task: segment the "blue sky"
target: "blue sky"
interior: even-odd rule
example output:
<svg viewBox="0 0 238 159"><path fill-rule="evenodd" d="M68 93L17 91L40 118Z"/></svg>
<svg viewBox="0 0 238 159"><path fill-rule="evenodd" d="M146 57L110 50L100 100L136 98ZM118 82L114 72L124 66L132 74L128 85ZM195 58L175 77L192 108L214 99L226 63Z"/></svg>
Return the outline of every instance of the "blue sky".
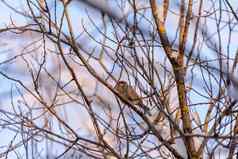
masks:
<svg viewBox="0 0 238 159"><path fill-rule="evenodd" d="M82 22L87 26L92 26L92 25L88 20L87 16L89 16L84 12L86 11L84 7L81 3L79 6L77 2L72 2L72 3L69 7L72 20L74 28L75 34L78 35L80 34L82 27L81 21ZM0 2L1 13L0 16L1 21L0 23L0 27L4 27L6 25L10 23L10 16L18 25L22 25L28 22L30 20L18 15L17 15ZM166 24L169 36L174 37L175 31L174 24L176 20L174 15L170 15L171 20ZM233 33L231 42L232 44L229 49L230 49L231 54L235 54L234 53L237 48L237 46L238 36L237 31ZM13 46L15 47L21 47L22 43L21 38L16 38L13 42L12 37L13 36L8 37L6 36L7 41L0 42L1 45L1 49L6 49L3 45L3 43L11 41L17 46ZM10 89L13 84L13 83L6 80L1 76L0 79L4 84L1 86L2 90L0 92L5 90L10 90ZM207 59L212 58L214 57L214 53L206 48L205 46L202 50L204 57L209 58ZM9 1L11 6L12 4L17 9L23 9L24 5L23 1ZM100 13L93 11L90 9L88 9L89 15L95 18L101 17ZM227 29L225 29L221 32L222 36L222 42L227 43ZM210 24L208 25L210 30L210 34L212 34L216 31L211 28L213 28L214 22L211 20ZM201 97L197 96L194 95L194 101L192 102L197 102L205 100ZM6 137L8 137L9 133L7 133L1 135L5 136L2 141L7 143L10 140ZM0 53L1 60L7 58L6 53L5 51L1 51L1 55ZM205 114L205 113L202 112L206 109L202 106L199 111L203 119ZM231 1L228 2L231 2L234 8L237 8L238 4L235 0ZM59 7L57 11L59 16L62 12L62 7ZM71 114L75 116L76 116L77 112L73 111L75 110L70 110ZM12 54L14 53L13 50L16 51L18 50L10 49L11 50L6 52ZM66 33L67 31L66 26L64 26L64 29ZM226 47L224 47L224 52L226 52ZM94 30L89 28L86 28L92 31ZM214 37L213 41L216 41L216 38ZM90 44L86 46L88 47L92 46ZM7 106L7 102L3 105ZM156 57L159 59L161 56ZM200 78L199 74L197 78ZM198 72L199 71L195 69L195 71L197 71ZM190 47L188 44L188 48ZM2 132L3 133L6 131Z"/></svg>

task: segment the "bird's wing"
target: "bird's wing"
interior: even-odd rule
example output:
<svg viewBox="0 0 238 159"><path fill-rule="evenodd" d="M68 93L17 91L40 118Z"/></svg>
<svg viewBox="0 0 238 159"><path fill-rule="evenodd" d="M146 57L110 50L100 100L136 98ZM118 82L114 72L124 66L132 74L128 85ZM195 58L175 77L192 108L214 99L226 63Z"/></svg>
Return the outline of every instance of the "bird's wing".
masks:
<svg viewBox="0 0 238 159"><path fill-rule="evenodd" d="M128 99L130 100L135 104L142 104L142 100L141 99L134 89L130 86L128 86L127 93Z"/></svg>
<svg viewBox="0 0 238 159"><path fill-rule="evenodd" d="M129 99L132 100L138 100L139 98L139 97L135 90L130 86L129 85L127 91Z"/></svg>
<svg viewBox="0 0 238 159"><path fill-rule="evenodd" d="M119 93L122 93L123 92L123 88L121 87L119 86L121 85L115 84L117 85L113 88Z"/></svg>
<svg viewBox="0 0 238 159"><path fill-rule="evenodd" d="M144 105L142 100L136 92L131 86L128 86L127 91L128 94L127 95L129 100L133 102L133 104L137 105L141 105L140 106L144 111L145 113L149 113L149 115L151 115L150 110L147 106Z"/></svg>

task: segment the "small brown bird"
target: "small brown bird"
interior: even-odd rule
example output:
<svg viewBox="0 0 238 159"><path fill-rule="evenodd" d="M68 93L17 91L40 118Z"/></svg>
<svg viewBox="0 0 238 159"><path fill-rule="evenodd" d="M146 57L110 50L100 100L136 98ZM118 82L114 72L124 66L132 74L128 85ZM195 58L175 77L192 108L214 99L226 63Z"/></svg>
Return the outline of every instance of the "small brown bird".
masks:
<svg viewBox="0 0 238 159"><path fill-rule="evenodd" d="M134 105L138 105L139 106L143 109L145 113L149 113L149 111L150 111L148 107L144 105L142 100L136 92L132 87L128 85L126 81L118 81L114 88L115 88L116 91L125 98L129 101L133 103Z"/></svg>

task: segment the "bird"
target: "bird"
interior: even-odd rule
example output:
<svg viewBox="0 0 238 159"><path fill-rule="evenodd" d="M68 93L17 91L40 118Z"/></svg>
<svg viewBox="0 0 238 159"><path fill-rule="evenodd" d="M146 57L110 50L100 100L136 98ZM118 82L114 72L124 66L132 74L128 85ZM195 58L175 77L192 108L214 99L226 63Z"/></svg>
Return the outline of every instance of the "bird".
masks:
<svg viewBox="0 0 238 159"><path fill-rule="evenodd" d="M128 84L126 81L118 81L115 86L116 87L114 87L117 92L122 96L129 101L134 105L137 105L141 107L144 111L144 113L149 113L150 115L150 110L147 106L146 107L143 103L142 99L137 93L133 87L129 85Z"/></svg>

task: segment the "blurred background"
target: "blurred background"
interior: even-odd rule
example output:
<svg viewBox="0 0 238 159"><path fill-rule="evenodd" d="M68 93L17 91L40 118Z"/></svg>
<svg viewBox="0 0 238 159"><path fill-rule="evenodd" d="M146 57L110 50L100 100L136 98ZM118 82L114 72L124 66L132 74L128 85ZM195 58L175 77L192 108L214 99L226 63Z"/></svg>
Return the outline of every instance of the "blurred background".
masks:
<svg viewBox="0 0 238 159"><path fill-rule="evenodd" d="M0 96L0 158L45 158L49 159L58 158L82 159L93 158L111 159L122 158L151 158L155 159L164 158L235 158L237 153L237 142L238 125L237 112L238 88L237 65L238 18L237 13L238 5L235 0L202 0L198 1L188 0L175 1L167 0L25 0L18 1L1 0L0 5L1 10L0 21L0 79L1 83ZM149 108L149 114L145 113L140 105L134 104L127 92L119 92L114 88L118 81L126 81L128 87L134 90L144 105Z"/></svg>

